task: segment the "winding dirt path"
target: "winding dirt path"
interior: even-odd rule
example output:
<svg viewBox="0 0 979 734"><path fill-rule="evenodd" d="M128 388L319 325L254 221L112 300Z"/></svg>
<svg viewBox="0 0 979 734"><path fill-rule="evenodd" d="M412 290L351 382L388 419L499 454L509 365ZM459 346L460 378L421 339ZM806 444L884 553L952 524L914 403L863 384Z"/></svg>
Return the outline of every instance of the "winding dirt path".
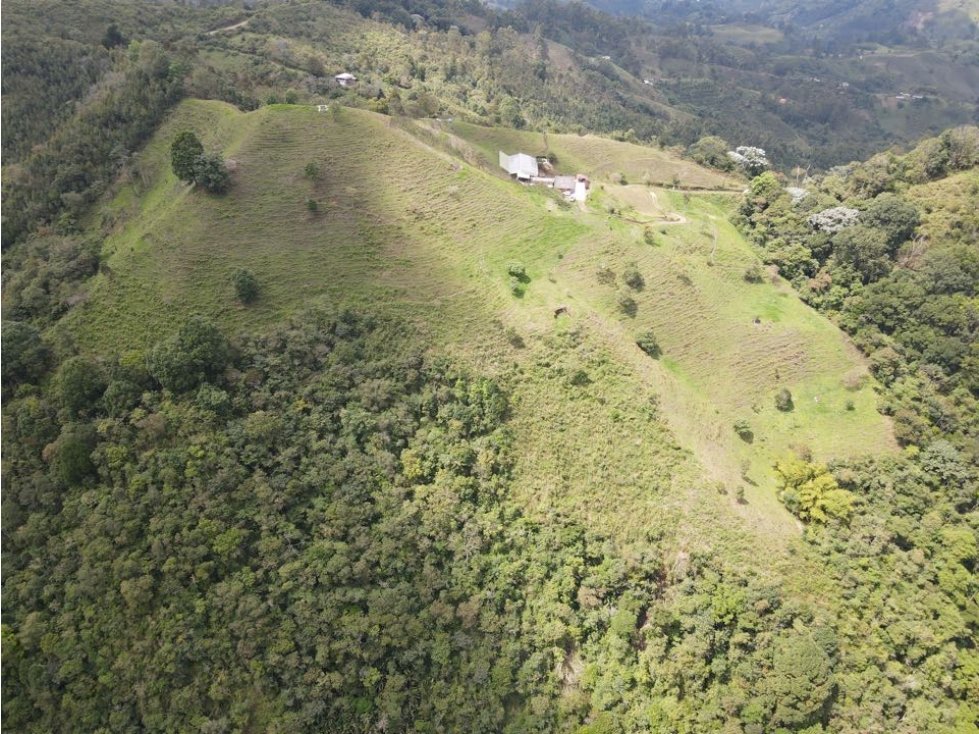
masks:
<svg viewBox="0 0 979 734"><path fill-rule="evenodd" d="M221 33L235 30L246 26L250 22L250 17L230 25L217 28L207 32L207 35L212 36Z"/></svg>

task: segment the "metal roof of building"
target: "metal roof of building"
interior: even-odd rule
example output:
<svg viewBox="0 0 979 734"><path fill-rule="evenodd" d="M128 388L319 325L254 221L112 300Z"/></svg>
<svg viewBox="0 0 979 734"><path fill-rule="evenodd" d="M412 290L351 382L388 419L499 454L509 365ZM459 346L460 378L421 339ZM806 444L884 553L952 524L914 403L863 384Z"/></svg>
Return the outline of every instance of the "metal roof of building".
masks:
<svg viewBox="0 0 979 734"><path fill-rule="evenodd" d="M511 175L515 175L520 179L530 179L539 175L539 170L536 158L527 154L519 153L508 155L500 151L499 154L499 165Z"/></svg>

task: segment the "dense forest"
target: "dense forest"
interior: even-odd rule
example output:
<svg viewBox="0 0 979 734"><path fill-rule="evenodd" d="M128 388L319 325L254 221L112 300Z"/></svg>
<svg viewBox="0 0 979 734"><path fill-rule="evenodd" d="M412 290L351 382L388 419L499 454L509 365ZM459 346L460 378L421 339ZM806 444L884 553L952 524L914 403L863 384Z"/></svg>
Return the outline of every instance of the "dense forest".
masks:
<svg viewBox="0 0 979 734"><path fill-rule="evenodd" d="M5 324L5 429L4 727L6 731L355 730L372 725L421 731L665 731L731 728L741 731L970 731L977 684L975 542L977 472L971 456L943 438L900 457L822 468L800 460L782 467L785 503L811 521L805 552L826 562L847 596L809 604L708 557L667 557L653 537L641 556L622 557L596 531L556 518L544 525L526 519L508 496L507 398L499 385L398 347L398 327L354 314L313 312L267 335L228 339L199 316L144 355L69 357L55 367L28 326ZM851 494L853 508L818 517L831 492Z"/></svg>
<svg viewBox="0 0 979 734"><path fill-rule="evenodd" d="M8 612L4 643L5 731L169 731L174 730L353 731L369 725L423 731L548 731L575 728L596 706L610 710L589 731L635 730L639 726L720 725L739 710L747 731L762 731L766 723L817 725L829 717L838 644L835 631L809 609L748 578L730 578L717 560L693 557L668 567L652 543L644 557L621 559L597 533L556 518L545 526L527 520L508 496L507 399L496 384L397 348L396 326L349 313L317 312L270 334L229 341L207 321L196 317L144 357L66 358L47 379L37 338L4 335L20 370L15 396L6 403L4 525L9 529L4 594Z"/></svg>

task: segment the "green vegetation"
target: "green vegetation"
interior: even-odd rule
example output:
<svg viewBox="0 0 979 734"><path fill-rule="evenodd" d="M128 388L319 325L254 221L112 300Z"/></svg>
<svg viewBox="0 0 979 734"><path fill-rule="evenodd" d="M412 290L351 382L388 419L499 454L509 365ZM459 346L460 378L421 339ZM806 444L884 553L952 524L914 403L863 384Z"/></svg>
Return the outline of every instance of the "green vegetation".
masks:
<svg viewBox="0 0 979 734"><path fill-rule="evenodd" d="M176 136L171 146L171 168L178 179L190 183L195 183L212 193L225 193L230 185L230 175L221 156L204 153L203 146L195 134L190 131L183 131ZM315 211L315 206L310 208Z"/></svg>
<svg viewBox="0 0 979 734"><path fill-rule="evenodd" d="M733 428L735 432L741 440L750 443L754 440L754 434L748 421L742 418L735 421L733 425Z"/></svg>
<svg viewBox="0 0 979 734"><path fill-rule="evenodd" d="M832 519L844 520L851 514L855 496L846 490L840 489L835 478L829 473L825 466L811 464L799 459L789 459L775 463L775 470L779 478L779 498L794 515L807 522L826 522Z"/></svg>
<svg viewBox="0 0 979 734"><path fill-rule="evenodd" d="M979 365L971 355L978 335L973 302L979 275L974 245L979 227L975 207L969 204L979 192L979 128L958 128L926 142L906 156L883 155L813 180L808 195L795 202L769 173L755 179L741 210L743 224L766 258L792 280L806 301L836 318L867 354L873 373L881 382L894 388L887 407L901 442L920 445L943 436L975 436L976 394L979 390ZM934 417L922 419L920 400L929 401L942 417L938 429Z"/></svg>
<svg viewBox="0 0 979 734"><path fill-rule="evenodd" d="M83 212L102 193L130 156L152 133L168 109L181 95L182 73L160 46L148 40L133 48L131 53L119 59L120 73L112 80L106 93L99 96L56 130L44 145L32 150L20 164L20 173L12 180L5 176L3 241L6 246L24 237L40 224L55 224L63 231L74 231Z"/></svg>
<svg viewBox="0 0 979 734"><path fill-rule="evenodd" d="M178 179L189 183L195 181L197 160L204 152L203 146L195 134L191 131L182 131L174 139L171 145L171 167Z"/></svg>
<svg viewBox="0 0 979 734"><path fill-rule="evenodd" d="M38 73L38 107L27 109L17 80L4 215L16 219L4 256L3 729L13 731L345 731L861 733L967 733L976 721L979 616L976 328L979 138L972 127L949 130L906 155L886 154L811 178L764 173L745 186L708 132L743 130L725 103L708 124L665 104L643 69L737 69L718 81L750 116L758 102L737 85L765 70L752 49L658 35L575 4L529 3L510 13L470 5L297 3L209 9L123 5L89 0L57 10L40 0L43 29L16 0L3 40L29 76L45 57L25 51L27 33L56 35L54 58L93 58L99 89L79 70ZM589 200L571 205L551 190L509 182L495 166L497 150L544 155L556 171L589 176ZM61 90L77 104L34 133L27 122ZM357 73L356 88L333 86L333 69ZM709 169L655 143L680 142ZM207 197L181 179L223 190Z"/></svg>
<svg viewBox="0 0 979 734"><path fill-rule="evenodd" d="M657 339L651 330L647 330L640 334L636 341L637 345L642 351L652 358L657 359L661 356L662 350Z"/></svg>
<svg viewBox="0 0 979 734"><path fill-rule="evenodd" d="M792 396L790 391L785 388L781 388L776 394L775 401L775 405L777 409L784 412L791 411L794 407Z"/></svg>

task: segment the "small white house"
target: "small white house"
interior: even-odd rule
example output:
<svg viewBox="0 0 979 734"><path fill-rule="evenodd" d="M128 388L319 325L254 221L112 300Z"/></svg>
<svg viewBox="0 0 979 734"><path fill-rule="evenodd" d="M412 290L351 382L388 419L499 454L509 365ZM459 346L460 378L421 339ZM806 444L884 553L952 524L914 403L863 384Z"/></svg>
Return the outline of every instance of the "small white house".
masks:
<svg viewBox="0 0 979 734"><path fill-rule="evenodd" d="M342 87L351 87L356 83L357 79L352 73L344 72L335 76L336 82Z"/></svg>
<svg viewBox="0 0 979 734"><path fill-rule="evenodd" d="M327 112L329 109L329 105L325 104L319 104L317 105L316 106L317 112Z"/></svg>

